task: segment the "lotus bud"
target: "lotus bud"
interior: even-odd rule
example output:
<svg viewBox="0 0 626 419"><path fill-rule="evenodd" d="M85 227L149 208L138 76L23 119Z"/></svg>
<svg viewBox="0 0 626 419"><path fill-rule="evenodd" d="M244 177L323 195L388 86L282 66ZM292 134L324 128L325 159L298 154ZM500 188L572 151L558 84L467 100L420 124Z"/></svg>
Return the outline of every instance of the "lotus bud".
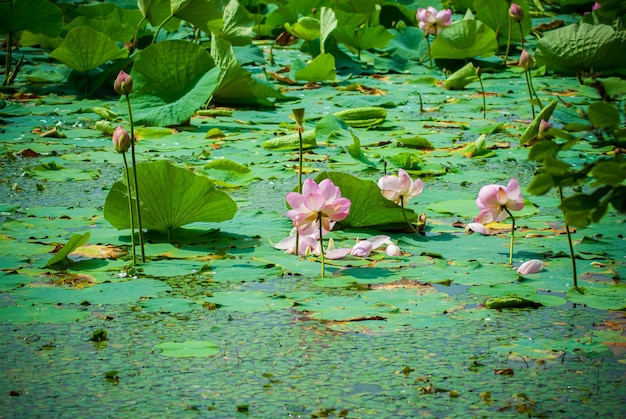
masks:
<svg viewBox="0 0 626 419"><path fill-rule="evenodd" d="M598 2L595 2L592 7L592 11L598 10L601 6L602 5Z"/></svg>
<svg viewBox="0 0 626 419"><path fill-rule="evenodd" d="M386 254L389 256L396 257L401 255L401 251L399 247L396 245L392 243L386 247Z"/></svg>
<svg viewBox="0 0 626 419"><path fill-rule="evenodd" d="M542 261L537 259L533 259L526 262L521 265L517 270L517 272L521 275L531 274L536 273L542 270L543 268L543 263Z"/></svg>
<svg viewBox="0 0 626 419"><path fill-rule="evenodd" d="M521 22L524 18L524 12L522 8L517 4L515 3L511 3L509 10L509 15L511 19L515 22Z"/></svg>
<svg viewBox="0 0 626 419"><path fill-rule="evenodd" d="M304 115L305 109L303 108L294 108L291 115L290 116L291 119L295 120L297 127L298 131L300 132L304 132L303 121L304 123Z"/></svg>
<svg viewBox="0 0 626 419"><path fill-rule="evenodd" d="M133 80L131 76L123 71L120 71L114 83L114 88L115 92L121 95L133 92Z"/></svg>
<svg viewBox="0 0 626 419"><path fill-rule="evenodd" d="M126 152L130 148L131 142L130 136L127 132L122 126L118 126L115 130L112 139L113 144L116 151L122 153Z"/></svg>
<svg viewBox="0 0 626 419"><path fill-rule="evenodd" d="M539 137L542 138L547 135L547 132L552 128L551 124L544 120L541 120L539 127Z"/></svg>
<svg viewBox="0 0 626 419"><path fill-rule="evenodd" d="M529 52L525 49L523 49L520 55L519 66L526 70L526 71L534 67L534 61L532 57Z"/></svg>
<svg viewBox="0 0 626 419"><path fill-rule="evenodd" d="M482 71L480 66L479 66L477 67L476 68L476 74L478 78L479 76L479 79L482 75Z"/></svg>

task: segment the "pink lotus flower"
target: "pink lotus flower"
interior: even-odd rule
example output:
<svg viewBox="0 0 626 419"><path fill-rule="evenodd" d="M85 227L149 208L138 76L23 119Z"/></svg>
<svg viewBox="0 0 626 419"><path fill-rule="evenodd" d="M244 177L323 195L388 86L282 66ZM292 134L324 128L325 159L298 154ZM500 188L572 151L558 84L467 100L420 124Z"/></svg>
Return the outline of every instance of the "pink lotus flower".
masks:
<svg viewBox="0 0 626 419"><path fill-rule="evenodd" d="M347 217L350 209L351 203L349 199L341 197L340 189L332 183L331 179L324 179L318 184L311 179L306 179L302 187L302 193L292 192L288 193L286 197L288 203L292 209L287 212L287 216L293 221L293 225L297 228L300 234L307 235L313 234L316 229L319 230L319 226L318 221L321 221L323 230L330 231L332 221L341 221Z"/></svg>
<svg viewBox="0 0 626 419"><path fill-rule="evenodd" d="M537 259L533 259L523 263L517 270L517 272L521 275L531 274L536 273L542 270L543 268L543 263L542 261Z"/></svg>
<svg viewBox="0 0 626 419"><path fill-rule="evenodd" d="M304 256L312 254L320 255L319 229L317 229L308 235L299 234L298 247L298 254ZM296 238L296 233L297 229L293 228L290 235L279 242L273 245L274 248L284 250L286 254L295 254ZM324 230L324 234L328 233ZM335 224L332 222L331 226Z"/></svg>
<svg viewBox="0 0 626 419"><path fill-rule="evenodd" d="M484 224L505 219L508 215L507 210L511 210L515 211L520 210L524 207L523 200L518 182L515 178L512 178L506 187L499 185L491 185L483 186L480 191L477 199L476 204L480 210L480 214L473 220L478 223Z"/></svg>
<svg viewBox="0 0 626 419"><path fill-rule="evenodd" d="M381 190L384 197L400 205L407 203L409 199L419 196L423 190L423 181L420 179L413 181L407 172L403 169L399 169L398 175L386 175L379 179L378 185Z"/></svg>
<svg viewBox="0 0 626 419"><path fill-rule="evenodd" d="M434 7L430 6L427 9L419 8L416 16L418 21L419 28L427 34L438 35L444 27L449 26L452 22L452 9L445 9L438 12Z"/></svg>
<svg viewBox="0 0 626 419"><path fill-rule="evenodd" d="M476 232L486 236L490 234L489 233L484 225L480 223L475 222L473 223L468 223L464 229L468 232Z"/></svg>
<svg viewBox="0 0 626 419"><path fill-rule="evenodd" d="M602 5L598 2L595 2L592 7L592 11L598 10L601 6Z"/></svg>

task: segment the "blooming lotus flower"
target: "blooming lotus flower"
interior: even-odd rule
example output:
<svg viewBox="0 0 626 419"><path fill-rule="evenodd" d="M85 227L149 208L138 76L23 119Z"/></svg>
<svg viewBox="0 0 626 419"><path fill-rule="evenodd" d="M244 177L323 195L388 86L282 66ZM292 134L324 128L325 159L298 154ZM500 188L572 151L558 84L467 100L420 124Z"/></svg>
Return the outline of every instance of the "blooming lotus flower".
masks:
<svg viewBox="0 0 626 419"><path fill-rule="evenodd" d="M113 135L112 140L114 147L117 152L123 153L129 150L131 143L130 137L128 133L122 126L118 126L115 130Z"/></svg>
<svg viewBox="0 0 626 419"><path fill-rule="evenodd" d="M306 179L302 187L302 193L292 192L288 193L286 197L288 203L292 209L287 212L287 216L293 221L293 225L297 228L300 234L307 235L312 234L315 229L319 229L318 220L322 223L322 230L331 231L331 222L335 221L340 221L346 218L350 210L351 202L349 199L341 197L340 189L332 183L331 179L324 179L318 185L313 179Z"/></svg>
<svg viewBox="0 0 626 419"><path fill-rule="evenodd" d="M423 181L420 179L413 181L407 172L403 169L399 169L398 175L387 175L380 178L378 182L378 185L384 197L398 204L406 204L409 199L419 196L423 190Z"/></svg>
<svg viewBox="0 0 626 419"><path fill-rule="evenodd" d="M509 15L514 22L521 22L524 18L524 12L522 8L517 4L515 3L511 3L509 10Z"/></svg>
<svg viewBox="0 0 626 419"><path fill-rule="evenodd" d="M445 9L438 12L434 7L430 6L427 9L419 8L416 16L418 21L419 28L427 34L438 35L444 27L449 26L452 22L452 9Z"/></svg>
<svg viewBox="0 0 626 419"><path fill-rule="evenodd" d="M542 270L543 268L543 263L542 261L537 259L533 259L523 263L517 270L517 272L521 275L531 274L536 273Z"/></svg>
<svg viewBox="0 0 626 419"><path fill-rule="evenodd" d="M131 76L123 71L120 71L114 83L114 89L117 93L121 95L133 92L133 80Z"/></svg>
<svg viewBox="0 0 626 419"><path fill-rule="evenodd" d="M523 200L518 182L515 178L512 178L506 187L499 185L489 185L481 187L476 203L480 210L480 212L474 220L475 222L483 224L496 221L500 221L506 218L508 214L506 210L513 211L521 210L524 207Z"/></svg>

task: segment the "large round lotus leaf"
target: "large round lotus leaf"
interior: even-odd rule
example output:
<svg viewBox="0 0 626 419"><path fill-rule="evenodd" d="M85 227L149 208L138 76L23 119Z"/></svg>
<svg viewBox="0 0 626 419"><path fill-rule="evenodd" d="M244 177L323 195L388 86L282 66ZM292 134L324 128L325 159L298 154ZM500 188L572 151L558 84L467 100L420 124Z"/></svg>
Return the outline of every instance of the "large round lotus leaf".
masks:
<svg viewBox="0 0 626 419"><path fill-rule="evenodd" d="M231 219L234 215L237 209L235 202L224 192L216 189L209 179L185 169L176 166L166 161L157 161L148 163L137 164L137 174L141 206L141 215L143 228L153 230L166 232L194 222L219 222ZM130 227L129 209L126 180L119 180L112 187L105 201L104 213L105 219L118 229L126 229Z"/></svg>
<svg viewBox="0 0 626 419"><path fill-rule="evenodd" d="M538 66L545 65L548 69L558 73L573 74L582 71L598 71L622 68L626 68L626 41L623 36L619 37L611 26L602 24L594 25L583 23L570 25L548 32L538 42L535 57Z"/></svg>
<svg viewBox="0 0 626 419"><path fill-rule="evenodd" d="M216 87L219 80L220 70L216 67L212 58L205 49L191 42L179 40L172 40L158 43L147 48L141 52L134 65L131 73L134 83L134 93L130 95L131 102L135 111L133 115L136 123L140 124L161 126L181 124L189 119L197 109L206 103Z"/></svg>
<svg viewBox="0 0 626 419"><path fill-rule="evenodd" d="M465 59L480 56L486 57L494 55L498 49L498 45L495 32L487 25L479 21L472 19L466 19L454 23L440 32L431 45L431 54L432 58L458 59Z"/></svg>
<svg viewBox="0 0 626 419"><path fill-rule="evenodd" d="M510 30L510 42L520 42L521 38L520 33L519 23L510 21L509 13L509 2L501 2L489 0L474 0L473 7L476 11L476 18L497 32L498 36L498 41L500 45L506 45L509 39L509 28ZM530 9L528 0L517 0L516 2L524 11L524 18L521 23L524 36L527 36L531 31L532 27Z"/></svg>
<svg viewBox="0 0 626 419"><path fill-rule="evenodd" d="M61 46L50 53L50 57L55 59L75 70L79 72L86 73L111 60L127 57L128 51L121 49L117 46L116 42L103 33L99 32L91 27L83 26L72 29L68 32Z"/></svg>
<svg viewBox="0 0 626 419"><path fill-rule="evenodd" d="M6 1L0 2L0 33L15 33L27 30L33 33L41 33L54 38L61 30L63 25L62 10L48 0L20 0L18 1Z"/></svg>

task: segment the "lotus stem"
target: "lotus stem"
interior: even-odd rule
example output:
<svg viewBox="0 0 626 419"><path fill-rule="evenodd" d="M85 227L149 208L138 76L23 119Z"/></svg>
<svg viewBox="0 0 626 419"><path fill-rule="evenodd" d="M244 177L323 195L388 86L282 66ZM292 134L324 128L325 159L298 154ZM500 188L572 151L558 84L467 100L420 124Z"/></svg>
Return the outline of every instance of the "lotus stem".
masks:
<svg viewBox="0 0 626 419"><path fill-rule="evenodd" d="M524 35L522 26L522 22L521 19L518 23L520 31L520 35L521 45L522 49L524 49Z"/></svg>
<svg viewBox="0 0 626 419"><path fill-rule="evenodd" d="M511 218L512 222L512 227L510 239L510 246L509 263L512 267L513 261L513 257L514 239L514 235L516 226L515 223L515 219L513 215L510 211L506 206L503 206L504 209L508 214Z"/></svg>
<svg viewBox="0 0 626 419"><path fill-rule="evenodd" d="M134 267L136 264L136 247L135 240L134 213L132 205L132 196L130 180L130 172L125 152L122 153L125 170L127 189L129 209L130 224L131 232L132 258L132 263Z"/></svg>
<svg viewBox="0 0 626 419"><path fill-rule="evenodd" d="M531 75L530 76L530 71L529 69L524 71L527 86L529 94L533 120L535 118L535 114L533 100L533 91L532 86L530 81Z"/></svg>
<svg viewBox="0 0 626 419"><path fill-rule="evenodd" d="M302 183L303 161L303 145L302 130L300 125L298 123L299 145L299 160L298 177L297 192L300 193L302 192ZM295 247L295 254L299 256L299 232L300 231L296 230ZM320 238L321 240L321 235Z"/></svg>
<svg viewBox="0 0 626 419"><path fill-rule="evenodd" d="M414 232L419 235L420 234L418 230L414 227L413 223L410 222L406 214L404 205L403 196L400 196L400 204L404 218L407 223L412 230Z"/></svg>
<svg viewBox="0 0 626 419"><path fill-rule="evenodd" d="M571 235L571 233L567 222L565 218L565 213L564 215L564 225L566 230L566 234L568 242L568 246L569 250L572 269L572 274L573 284L576 289L578 289L577 280L577 271L575 257ZM558 186L557 189L561 203L562 203L564 199L562 190L562 186Z"/></svg>
<svg viewBox="0 0 626 419"><path fill-rule="evenodd" d="M486 100L485 91L481 75L479 74L478 76L482 94L483 104L483 118L486 119Z"/></svg>
<svg viewBox="0 0 626 419"><path fill-rule="evenodd" d="M136 211L138 224L139 238L142 262L146 262L145 253L143 231L140 206L140 196L139 192L137 170L135 152L135 144L134 125L130 100L128 91L125 93L128 109L130 128L131 132L130 133L131 154L133 169L133 177L135 190L136 206Z"/></svg>
<svg viewBox="0 0 626 419"><path fill-rule="evenodd" d="M535 97L540 108L541 109L543 109L543 106L541 101L535 90L532 80L532 74L529 72L531 71L529 68L528 72L529 76L529 82L531 90Z"/></svg>
<svg viewBox="0 0 626 419"><path fill-rule="evenodd" d="M505 65L508 58L509 53L510 49L511 40L512 22L512 20L509 16L508 24L508 28L507 45L505 53L504 59Z"/></svg>
<svg viewBox="0 0 626 419"><path fill-rule="evenodd" d="M428 54L430 65L430 69L432 69L434 68L433 63L431 52L430 41L429 35L426 33L425 32L425 37L427 41Z"/></svg>
<svg viewBox="0 0 626 419"><path fill-rule="evenodd" d="M171 15L161 23L157 29L155 33L151 44L153 44L156 42L158 35L160 31L168 21L174 17L175 16Z"/></svg>
<svg viewBox="0 0 626 419"><path fill-rule="evenodd" d="M3 83L4 86L8 85L11 75L12 48L12 32L8 30L7 35L7 50L5 60L5 77ZM13 4L11 1L11 8Z"/></svg>
<svg viewBox="0 0 626 419"><path fill-rule="evenodd" d="M323 243L323 229L322 218L322 214L320 211L318 214L318 218L320 237L320 253L322 266L321 271L321 277L324 278L325 276L325 259Z"/></svg>

